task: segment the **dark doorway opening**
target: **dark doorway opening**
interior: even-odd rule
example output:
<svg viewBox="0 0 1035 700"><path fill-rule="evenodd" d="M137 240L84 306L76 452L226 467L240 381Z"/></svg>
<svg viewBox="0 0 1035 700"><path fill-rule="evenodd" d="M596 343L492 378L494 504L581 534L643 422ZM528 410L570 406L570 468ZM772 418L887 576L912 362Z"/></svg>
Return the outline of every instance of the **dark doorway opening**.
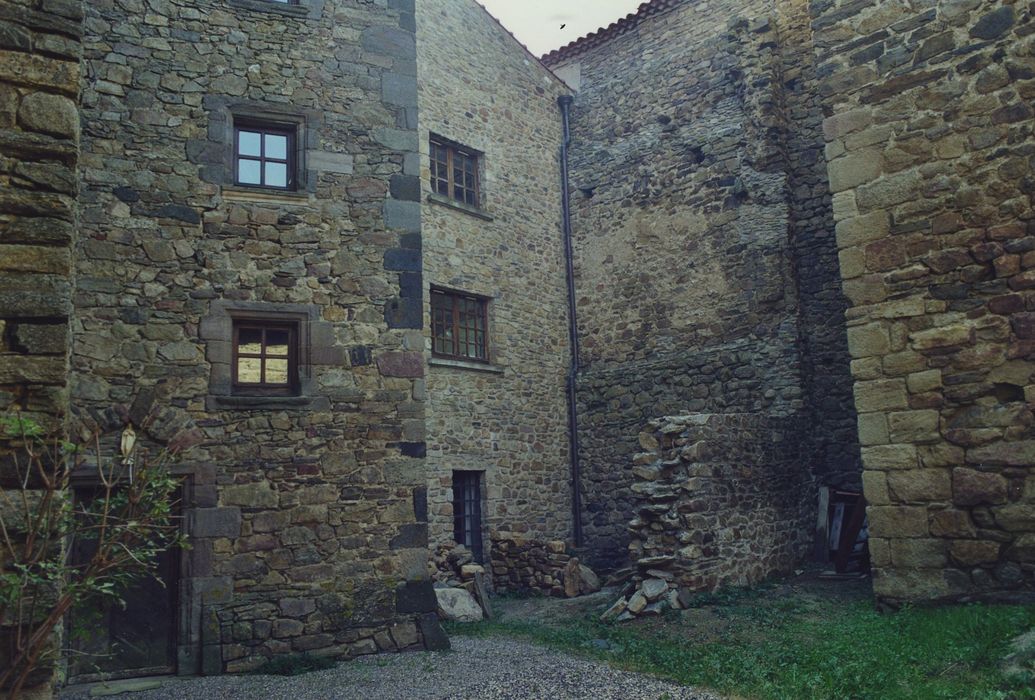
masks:
<svg viewBox="0 0 1035 700"><path fill-rule="evenodd" d="M144 575L133 580L121 593L121 601L105 598L76 607L69 613L66 631L68 654L68 681L73 684L101 680L172 674L176 672L178 603L181 551L174 548L159 555L155 576ZM97 543L90 541L78 541L71 544L72 562L83 562L93 555ZM76 499L93 497L93 488L76 489Z"/></svg>
<svg viewBox="0 0 1035 700"><path fill-rule="evenodd" d="M453 471L453 480L454 541L465 546L471 551L475 561L483 564L482 513L481 480L482 473L474 471Z"/></svg>

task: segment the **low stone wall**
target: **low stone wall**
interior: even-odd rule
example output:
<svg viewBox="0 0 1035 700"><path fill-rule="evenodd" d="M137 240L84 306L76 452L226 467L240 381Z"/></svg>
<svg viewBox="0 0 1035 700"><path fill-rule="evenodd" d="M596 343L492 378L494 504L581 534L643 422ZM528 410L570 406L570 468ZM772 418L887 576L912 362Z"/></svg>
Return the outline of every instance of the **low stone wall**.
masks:
<svg viewBox="0 0 1035 700"><path fill-rule="evenodd" d="M808 555L812 542L812 526L815 516L815 484L800 462L800 431L797 419L748 414L700 415L661 418L651 422L638 438L644 451L635 457L633 470L636 480L633 486L635 516L629 524L631 558L637 568L627 601L632 609L642 602L676 600L668 591L709 591L723 586L756 584L769 576L788 572Z"/></svg>
<svg viewBox="0 0 1035 700"><path fill-rule="evenodd" d="M537 592L547 596L565 597L563 571L571 559L564 541L548 541L525 538L515 534L494 531L489 534L492 541L491 570L494 589L499 592Z"/></svg>

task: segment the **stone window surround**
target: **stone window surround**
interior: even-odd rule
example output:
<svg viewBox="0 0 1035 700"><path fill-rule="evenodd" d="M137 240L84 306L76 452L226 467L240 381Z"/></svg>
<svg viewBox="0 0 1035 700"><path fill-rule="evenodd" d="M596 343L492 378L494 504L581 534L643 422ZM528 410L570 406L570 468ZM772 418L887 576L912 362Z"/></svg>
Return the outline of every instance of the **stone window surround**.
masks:
<svg viewBox="0 0 1035 700"><path fill-rule="evenodd" d="M435 191L429 175L428 183L429 192L426 198L427 202L470 215L486 221L493 221L494 217L486 209L487 194L486 185L487 163L486 150L445 136L442 132L428 131L422 135L422 148L427 150L422 154L426 159L430 174L431 158L431 141L437 141L446 145L472 152L476 154L476 176L478 196L478 205L472 205L456 200L452 197L440 194Z"/></svg>
<svg viewBox="0 0 1035 700"><path fill-rule="evenodd" d="M267 194L272 197L308 199L309 195L315 193L317 176L310 168L310 152L315 150L319 140L318 134L323 122L322 112L315 110L298 110L289 105L258 102L223 96L210 95L205 98L205 106L210 108L209 141L220 144L222 172L216 178L225 192L254 194ZM252 186L236 186L235 181L235 124L242 122L271 123L295 128L295 186L290 190Z"/></svg>
<svg viewBox="0 0 1035 700"><path fill-rule="evenodd" d="M502 374L506 371L497 362L497 354L496 345L493 341L495 324L496 296L489 294L476 292L447 285L431 284L429 290L429 314L430 312L430 294L432 290L453 294L477 297L485 301L487 359L483 361L474 359L467 359L448 357L435 355L433 351L428 353L428 363L432 366L476 371L497 374ZM428 330L430 347L434 346L433 336L429 335L433 332L429 318Z"/></svg>
<svg viewBox="0 0 1035 700"><path fill-rule="evenodd" d="M275 410L329 410L328 397L316 395L312 375L313 364L344 366L344 352L335 345L333 329L330 323L320 320L320 311L317 305L246 301L216 300L212 304L208 315L202 318L199 328L200 339L206 344L206 357L210 364L209 394L206 398L206 409L212 411L232 409ZM298 393L290 396L250 396L235 394L232 381L233 328L235 319L244 319L294 322L298 324Z"/></svg>
<svg viewBox="0 0 1035 700"><path fill-rule="evenodd" d="M275 14L303 19L318 19L322 13L324 0L293 0L289 3L275 2L271 0L227 0L227 5L240 9L264 13Z"/></svg>

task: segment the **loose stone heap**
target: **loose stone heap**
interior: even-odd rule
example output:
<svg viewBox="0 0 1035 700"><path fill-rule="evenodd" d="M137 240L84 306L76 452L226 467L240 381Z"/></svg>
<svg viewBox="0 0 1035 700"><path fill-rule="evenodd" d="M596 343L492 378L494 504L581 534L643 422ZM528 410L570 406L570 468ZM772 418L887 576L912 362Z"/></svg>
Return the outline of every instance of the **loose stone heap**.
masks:
<svg viewBox="0 0 1035 700"><path fill-rule="evenodd" d="M546 541L525 538L517 534L493 531L491 537L493 544L491 566L495 590L500 592L515 591L535 591L547 596L565 597L563 571L572 559L564 541Z"/></svg>
<svg viewBox="0 0 1035 700"><path fill-rule="evenodd" d="M631 535L629 550L637 570L627 596L609 614L657 612L666 606L679 607L679 594L713 590L721 586L754 584L773 574L788 572L805 556L811 546L810 525L815 518L810 479L798 468L800 455L797 427L792 419L738 414L668 417L652 421L638 438L644 451L634 458L635 518L628 524Z"/></svg>
<svg viewBox="0 0 1035 700"><path fill-rule="evenodd" d="M818 55L829 117L824 126L844 289L851 302L848 335L855 386L877 596L891 602L984 596L1010 599L1035 595L1035 255L1034 161L1035 25L1031 3L966 0L932 3L921 13L902 4L841 1L813 3Z"/></svg>

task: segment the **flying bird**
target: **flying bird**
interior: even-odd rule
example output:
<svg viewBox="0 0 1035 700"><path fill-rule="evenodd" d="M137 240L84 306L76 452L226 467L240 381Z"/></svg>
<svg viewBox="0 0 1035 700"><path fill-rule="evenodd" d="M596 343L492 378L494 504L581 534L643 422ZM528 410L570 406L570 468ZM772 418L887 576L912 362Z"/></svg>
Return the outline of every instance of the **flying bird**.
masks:
<svg viewBox="0 0 1035 700"><path fill-rule="evenodd" d="M560 29L564 29L566 27L566 23L560 25Z"/></svg>

